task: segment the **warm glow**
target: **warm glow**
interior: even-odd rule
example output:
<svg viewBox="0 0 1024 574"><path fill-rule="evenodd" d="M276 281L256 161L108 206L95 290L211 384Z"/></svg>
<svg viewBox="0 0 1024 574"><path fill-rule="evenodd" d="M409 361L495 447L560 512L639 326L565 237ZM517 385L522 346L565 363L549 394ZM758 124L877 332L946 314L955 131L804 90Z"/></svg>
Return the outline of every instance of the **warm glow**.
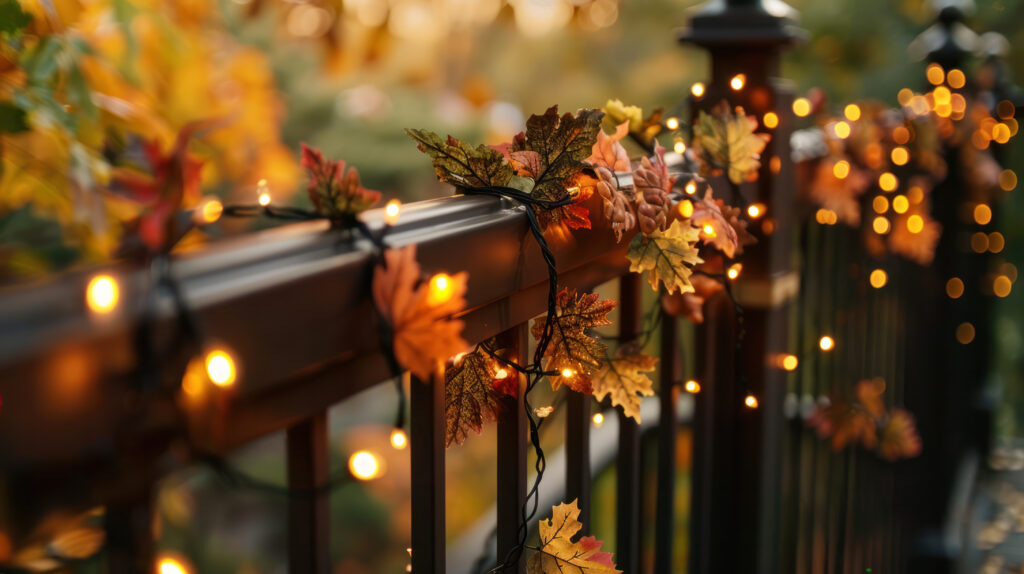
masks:
<svg viewBox="0 0 1024 574"><path fill-rule="evenodd" d="M980 225L986 225L991 222L992 214L991 208L986 204L980 203L975 206L973 213L974 221Z"/></svg>
<svg viewBox="0 0 1024 574"><path fill-rule="evenodd" d="M850 125L844 121L840 121L835 123L833 130L836 136L841 139L845 139L849 137L851 130Z"/></svg>
<svg viewBox="0 0 1024 574"><path fill-rule="evenodd" d="M695 97L699 98L703 96L705 92L705 84L698 82L691 86L691 94Z"/></svg>
<svg viewBox="0 0 1024 574"><path fill-rule="evenodd" d="M884 214L888 210L889 204L888 199L884 196L879 195L874 198L872 202L872 206L875 212L879 214Z"/></svg>
<svg viewBox="0 0 1024 574"><path fill-rule="evenodd" d="M880 216L874 218L872 226L874 231L879 234L885 234L889 232L890 226L889 221L884 217Z"/></svg>
<svg viewBox="0 0 1024 574"><path fill-rule="evenodd" d="M838 219L837 213L828 209L818 209L816 212L816 219L818 223L825 225L833 225L837 223Z"/></svg>
<svg viewBox="0 0 1024 574"><path fill-rule="evenodd" d="M898 180L895 175L889 172L880 174L878 182L879 186L883 191L890 192L896 189L898 185Z"/></svg>
<svg viewBox="0 0 1024 574"><path fill-rule="evenodd" d="M729 279L736 279L740 274L742 270L742 263L735 263L729 267L727 271L727 275Z"/></svg>
<svg viewBox="0 0 1024 574"><path fill-rule="evenodd" d="M448 301L452 296L452 284L451 277L444 273L438 273L432 277L429 284L428 303L433 306L439 305Z"/></svg>
<svg viewBox="0 0 1024 574"><path fill-rule="evenodd" d="M687 194L694 194L696 191L697 187L695 182L691 180L686 185L684 189Z"/></svg>
<svg viewBox="0 0 1024 574"><path fill-rule="evenodd" d="M709 237L715 237L716 233L713 226L710 224L705 224L702 229L703 233Z"/></svg>
<svg viewBox="0 0 1024 574"><path fill-rule="evenodd" d="M915 214L908 217L906 224L908 231L915 234L920 233L924 227L924 223L923 218L919 215Z"/></svg>
<svg viewBox="0 0 1024 574"><path fill-rule="evenodd" d="M966 345L973 341L975 337L975 328L970 322L964 322L959 325L956 330L956 339L962 344Z"/></svg>
<svg viewBox="0 0 1024 574"><path fill-rule="evenodd" d="M845 107L844 112L845 117L850 121L857 121L861 115L861 111L859 107L855 104L850 104Z"/></svg>
<svg viewBox="0 0 1024 574"><path fill-rule="evenodd" d="M767 112L763 118L763 123L765 127L769 129L773 129L779 125L779 119L778 115L773 112Z"/></svg>
<svg viewBox="0 0 1024 574"><path fill-rule="evenodd" d="M951 69L947 75L947 81L950 86L955 89L959 89L964 87L966 83L965 73L958 69Z"/></svg>
<svg viewBox="0 0 1024 574"><path fill-rule="evenodd" d="M1005 191L1012 191L1017 186L1017 177L1014 171L1007 169L1002 171L999 177L999 187Z"/></svg>
<svg viewBox="0 0 1024 574"><path fill-rule="evenodd" d="M892 203L893 210L897 213L902 214L906 212L909 208L909 201L907 197L903 195L898 195L893 198Z"/></svg>
<svg viewBox="0 0 1024 574"><path fill-rule="evenodd" d="M730 86L733 90L737 91L742 90L746 82L746 76L743 74L738 74L730 80Z"/></svg>
<svg viewBox="0 0 1024 574"><path fill-rule="evenodd" d="M893 163L898 166L902 166L909 162L909 153L907 149L903 147L895 147L891 153L891 159Z"/></svg>
<svg viewBox="0 0 1024 574"><path fill-rule="evenodd" d="M965 287L963 281L957 277L953 277L946 282L946 292L949 297L953 299L957 299L963 295Z"/></svg>
<svg viewBox="0 0 1024 574"><path fill-rule="evenodd" d="M795 355L791 354L787 354L782 357L781 362L782 368L788 371L794 371L798 366L799 361Z"/></svg>
<svg viewBox="0 0 1024 574"><path fill-rule="evenodd" d="M924 193L923 189L919 186L913 186L907 191L907 196L911 203L916 204L921 203L924 198Z"/></svg>
<svg viewBox="0 0 1024 574"><path fill-rule="evenodd" d="M844 179L849 176L850 170L850 163L844 160L840 160L833 165L833 174L836 178L840 179Z"/></svg>
<svg viewBox="0 0 1024 574"><path fill-rule="evenodd" d="M495 373L494 377L498 380L504 379L509 377L509 371L504 368L499 368Z"/></svg>
<svg viewBox="0 0 1024 574"><path fill-rule="evenodd" d="M764 213L766 209L765 205L760 203L756 203L749 206L747 210L747 213L750 218L755 219L761 217Z"/></svg>
<svg viewBox="0 0 1024 574"><path fill-rule="evenodd" d="M401 208L401 202L396 199L392 199L385 205L385 218L384 218L386 225L395 225L399 219Z"/></svg>
<svg viewBox="0 0 1024 574"><path fill-rule="evenodd" d="M349 460L349 470L354 477L361 480L370 480L378 476L380 470L380 466L376 457L368 451L358 451L352 454Z"/></svg>
<svg viewBox="0 0 1024 574"><path fill-rule="evenodd" d="M269 191L267 181L264 179L260 179L257 185L258 204L265 207L269 205L271 201L271 197Z"/></svg>
<svg viewBox="0 0 1024 574"><path fill-rule="evenodd" d="M794 100L792 107L794 114L799 117L805 117L809 115L811 111L811 102L806 98L801 97Z"/></svg>
<svg viewBox="0 0 1024 574"><path fill-rule="evenodd" d="M987 235L982 232L977 232L971 235L971 247L974 252L979 253L983 253L989 249L989 240Z"/></svg>
<svg viewBox="0 0 1024 574"><path fill-rule="evenodd" d="M1008 125L1004 123L997 123L992 129L992 138L996 143L1003 144L1007 143L1011 136L1011 131Z"/></svg>
<svg viewBox="0 0 1024 574"><path fill-rule="evenodd" d="M829 351L833 349L835 344L833 338L827 335L820 337L819 346L821 350L825 351Z"/></svg>
<svg viewBox="0 0 1024 574"><path fill-rule="evenodd" d="M694 380L687 380L684 386L684 389L691 394L695 394L699 393L701 388L698 382Z"/></svg>
<svg viewBox="0 0 1024 574"><path fill-rule="evenodd" d="M1015 106L1010 100L1001 100L996 107L996 112L999 118L1005 120L1012 119L1015 115Z"/></svg>
<svg viewBox="0 0 1024 574"><path fill-rule="evenodd" d="M157 569L159 574L189 574L189 571L183 563L176 559L168 557L159 559Z"/></svg>
<svg viewBox="0 0 1024 574"><path fill-rule="evenodd" d="M564 368L561 372L561 376L565 378L570 378L574 376L575 372L575 371L569 368Z"/></svg>
<svg viewBox="0 0 1024 574"><path fill-rule="evenodd" d="M926 77L930 83L936 86L944 82L945 76L943 69L940 65L933 63L926 68Z"/></svg>
<svg viewBox="0 0 1024 574"><path fill-rule="evenodd" d="M756 397L749 393L744 400L744 403L748 408L755 409L758 407L758 401Z"/></svg>
<svg viewBox="0 0 1024 574"><path fill-rule="evenodd" d="M1008 296L1012 289L1012 283L1008 276L1001 275L996 277L993 284L993 291L996 296L1002 298Z"/></svg>
<svg viewBox="0 0 1024 574"><path fill-rule="evenodd" d="M910 131L904 126L897 126L893 131L893 139L896 143L901 145L906 144L910 141Z"/></svg>
<svg viewBox="0 0 1024 574"><path fill-rule="evenodd" d="M678 154L682 154L685 152L686 148L685 142L681 139L679 139L674 142L673 151Z"/></svg>
<svg viewBox="0 0 1024 574"><path fill-rule="evenodd" d="M949 89L943 86L933 89L932 95L935 105L936 111L941 107L951 106L952 94ZM949 115L947 113L940 115Z"/></svg>
<svg viewBox="0 0 1024 574"><path fill-rule="evenodd" d="M202 203L194 213L193 220L198 224L211 224L219 220L223 212L223 205L217 198L210 198Z"/></svg>
<svg viewBox="0 0 1024 574"><path fill-rule="evenodd" d="M86 289L86 299L87 305L92 312L99 314L106 314L112 312L116 307L119 300L119 287L117 282L111 275L96 275L89 282Z"/></svg>
<svg viewBox="0 0 1024 574"><path fill-rule="evenodd" d="M692 201L683 199L679 204L678 209L681 216L685 218L688 218L692 216L694 211L694 206Z"/></svg>
<svg viewBox="0 0 1024 574"><path fill-rule="evenodd" d="M1005 245L1005 238L1001 233L997 232L989 233L989 250L993 253L1000 253L1004 249Z"/></svg>
<svg viewBox="0 0 1024 574"><path fill-rule="evenodd" d="M230 386L235 382L237 374L235 364L233 359L227 351L220 349L216 349L211 351L207 354L204 362L207 375L212 383L218 386L225 387Z"/></svg>
<svg viewBox="0 0 1024 574"><path fill-rule="evenodd" d="M899 90L897 96L898 102L903 106L909 105L914 95L913 91L908 88L903 88Z"/></svg>
<svg viewBox="0 0 1024 574"><path fill-rule="evenodd" d="M880 269L875 269L870 273L869 277L869 281L872 287L877 288L875 289L882 288L887 282L887 274L884 270Z"/></svg>
<svg viewBox="0 0 1024 574"><path fill-rule="evenodd" d="M390 438L390 443L392 447L398 450L404 449L408 443L408 438L405 432L401 429L396 428L391 431Z"/></svg>
<svg viewBox="0 0 1024 574"><path fill-rule="evenodd" d="M679 120L675 117L671 117L666 120L666 127L671 130L675 130L679 128Z"/></svg>
<svg viewBox="0 0 1024 574"><path fill-rule="evenodd" d="M604 417L602 413L595 413L592 418L593 423L595 427L601 427L604 421Z"/></svg>

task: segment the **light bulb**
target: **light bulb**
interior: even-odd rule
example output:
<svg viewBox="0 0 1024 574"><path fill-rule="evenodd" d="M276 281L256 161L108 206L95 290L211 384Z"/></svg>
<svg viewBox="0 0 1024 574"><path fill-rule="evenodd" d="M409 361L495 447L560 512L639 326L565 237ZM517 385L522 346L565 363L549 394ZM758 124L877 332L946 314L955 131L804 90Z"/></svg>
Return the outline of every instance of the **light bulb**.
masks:
<svg viewBox="0 0 1024 574"><path fill-rule="evenodd" d="M408 438L405 432L401 428L396 428L391 431L390 438L390 442L393 448L400 450L404 449L408 443Z"/></svg>
<svg viewBox="0 0 1024 574"><path fill-rule="evenodd" d="M401 209L401 202L396 199L392 199L385 205L385 223L390 226L395 225L398 221Z"/></svg>
<svg viewBox="0 0 1024 574"><path fill-rule="evenodd" d="M211 382L218 386L225 387L231 386L236 380L237 374L234 360L228 352L222 349L216 349L211 351L206 355L205 362L205 366L207 374Z"/></svg>
<svg viewBox="0 0 1024 574"><path fill-rule="evenodd" d="M117 282L112 276L103 274L95 276L88 283L86 289L86 299L87 305L92 312L99 314L106 314L112 312L116 307L119 300L119 287Z"/></svg>
<svg viewBox="0 0 1024 574"><path fill-rule="evenodd" d="M730 87L735 91L742 90L745 85L746 81L746 76L743 74L736 74L730 81Z"/></svg>
<svg viewBox="0 0 1024 574"><path fill-rule="evenodd" d="M361 480L370 480L378 476L380 472L380 464L376 456L370 452L365 450L361 450L352 454L349 460L349 470L354 477Z"/></svg>

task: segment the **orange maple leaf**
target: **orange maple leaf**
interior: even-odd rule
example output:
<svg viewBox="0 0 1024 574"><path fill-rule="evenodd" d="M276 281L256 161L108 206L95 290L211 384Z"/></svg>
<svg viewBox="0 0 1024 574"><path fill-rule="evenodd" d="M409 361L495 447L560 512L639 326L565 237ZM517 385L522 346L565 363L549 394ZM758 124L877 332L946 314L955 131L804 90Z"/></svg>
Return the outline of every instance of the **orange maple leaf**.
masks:
<svg viewBox="0 0 1024 574"><path fill-rule="evenodd" d="M613 300L599 300L599 295L595 293L580 294L565 287L557 296L556 312L552 320L552 335L545 352L545 369L565 373L550 378L553 389L557 390L562 383L580 393L590 394L592 390L590 375L600 367L607 347L586 333L589 328L611 324L606 315L618 304ZM534 319L531 331L535 339L540 340L544 330L545 318Z"/></svg>

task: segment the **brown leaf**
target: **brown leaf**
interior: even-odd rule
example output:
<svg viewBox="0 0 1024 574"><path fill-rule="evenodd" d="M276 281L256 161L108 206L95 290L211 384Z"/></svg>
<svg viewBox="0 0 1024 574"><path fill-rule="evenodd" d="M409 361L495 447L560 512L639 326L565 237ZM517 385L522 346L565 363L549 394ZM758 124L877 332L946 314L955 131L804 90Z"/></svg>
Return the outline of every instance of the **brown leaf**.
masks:
<svg viewBox="0 0 1024 574"><path fill-rule="evenodd" d="M450 136L445 140L435 133L425 130L406 129L406 133L418 143L418 149L432 158L436 174L440 181L467 187L505 186L513 176L513 169L507 162L500 151L485 145L474 146Z"/></svg>
<svg viewBox="0 0 1024 574"><path fill-rule="evenodd" d="M466 349L468 345L462 338L463 321L450 318L464 308L467 274L463 272L449 277L447 288L442 297L431 295L431 285L421 281L421 271L415 257L415 244L401 248L388 250L385 254L386 267L377 267L374 272L373 291L375 304L392 328L394 352L399 362L421 380L429 380L449 358Z"/></svg>
<svg viewBox="0 0 1024 574"><path fill-rule="evenodd" d="M640 166L633 172L634 184L637 195L637 215L641 232L647 235L667 228L672 204L669 194L675 182L675 177L669 175L664 159L664 148L656 143L654 156L650 158L642 158Z"/></svg>
<svg viewBox="0 0 1024 574"><path fill-rule="evenodd" d="M597 167L596 171L599 181L595 187L602 200L603 206L603 214L616 236L617 242L621 240L623 232L633 229L636 225L636 217L633 206L635 194L620 189L614 173L605 167Z"/></svg>
<svg viewBox="0 0 1024 574"><path fill-rule="evenodd" d="M462 445L471 430L480 433L484 423L497 420L499 406L498 395L494 387L497 369L496 361L483 351L478 349L454 360L445 370L445 406L446 422L445 443L447 448L454 444Z"/></svg>
<svg viewBox="0 0 1024 574"><path fill-rule="evenodd" d="M332 220L338 219L346 215L355 215L369 208L380 200L382 193L362 187L357 169L353 166L346 171L346 163L342 160L331 161L325 159L321 151L301 143L301 164L306 170L310 180L307 186L307 191L316 211Z"/></svg>
<svg viewBox="0 0 1024 574"><path fill-rule="evenodd" d="M563 384L576 391L587 394L592 392L590 375L600 367L606 347L586 333L587 329L610 324L607 315L618 303L612 300L600 300L596 293L579 294L566 288L557 295L556 315L552 320L552 334L544 356L546 370L562 372L568 370L567 376L561 375L549 377L554 390ZM530 331L536 340L540 340L544 330L545 318L536 318Z"/></svg>
<svg viewBox="0 0 1024 574"><path fill-rule="evenodd" d="M881 438L879 444L879 450L882 457L889 461L893 461L903 458L913 458L921 453L921 440L916 428L913 416L908 412L902 409L894 408L881 431Z"/></svg>
<svg viewBox="0 0 1024 574"><path fill-rule="evenodd" d="M703 200L694 202L694 209L691 218L691 223L699 229L702 242L713 245L730 258L734 257L739 246L739 239L736 231L721 212L721 201L717 202L713 197L712 187L708 186Z"/></svg>
<svg viewBox="0 0 1024 574"><path fill-rule="evenodd" d="M602 129L598 131L596 142L593 146L591 156L584 160L595 167L603 167L613 172L617 171L624 172L630 171L631 167L628 153L619 141L629 134L629 121L624 121L616 127L615 133L611 135L606 134Z"/></svg>

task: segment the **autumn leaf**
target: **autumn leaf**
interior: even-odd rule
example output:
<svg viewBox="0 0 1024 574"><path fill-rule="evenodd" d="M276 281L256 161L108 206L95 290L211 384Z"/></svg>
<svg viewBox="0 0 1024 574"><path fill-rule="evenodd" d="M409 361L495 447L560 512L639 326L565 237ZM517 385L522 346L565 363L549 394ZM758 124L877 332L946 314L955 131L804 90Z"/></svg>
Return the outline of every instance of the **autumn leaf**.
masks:
<svg viewBox="0 0 1024 574"><path fill-rule="evenodd" d="M696 245L699 239L699 231L686 223L674 220L667 230L654 232L646 236L638 234L633 238L626 257L631 261L630 271L638 273L649 271L649 282L654 290L658 291L659 283L663 283L670 294L678 290L682 293L689 293L695 290L689 279L693 272L693 266L701 262Z"/></svg>
<svg viewBox="0 0 1024 574"><path fill-rule="evenodd" d="M913 416L908 412L902 409L894 408L882 429L878 448L882 457L891 462L903 458L913 458L921 453L921 441L915 425Z"/></svg>
<svg viewBox="0 0 1024 574"><path fill-rule="evenodd" d="M669 194L675 182L675 177L669 175L667 165L664 160L664 148L655 141L655 154L650 158L642 158L641 164L633 173L634 186L637 196L637 216L642 234L649 235L657 231L666 229L672 204Z"/></svg>
<svg viewBox="0 0 1024 574"><path fill-rule="evenodd" d="M462 445L471 429L479 434L484 423L497 420L499 404L497 391L494 387L497 369L495 360L481 350L477 349L454 360L445 370L445 407L446 422L445 443L447 448L454 444Z"/></svg>
<svg viewBox="0 0 1024 574"><path fill-rule="evenodd" d="M602 200L604 217L611 227L616 236L616 242L621 241L623 232L629 231L635 227L637 222L634 208L635 194L631 191L627 191L620 188L613 172L604 167L597 167L596 171L599 180L595 188Z"/></svg>
<svg viewBox="0 0 1024 574"><path fill-rule="evenodd" d="M432 158L436 174L440 181L458 186L471 187L506 186L513 175L513 167L508 164L500 151L485 145L474 146L450 136L445 140L435 133L427 130L405 129L406 133L418 143L418 149Z"/></svg>
<svg viewBox="0 0 1024 574"><path fill-rule="evenodd" d="M704 323L703 307L706 300L710 297L724 289L723 283L704 274L696 274L691 276L690 280L695 289L694 293L677 293L662 295L662 307L669 314L675 316L683 316L695 324L700 324Z"/></svg>
<svg viewBox="0 0 1024 574"><path fill-rule="evenodd" d="M545 369L551 371L570 371L569 376L562 375L550 377L552 387L556 390L563 384L575 391L587 394L592 392L590 375L600 368L606 346L587 334L587 329L610 324L607 315L618 303L612 300L600 300L597 293L586 293L582 295L565 287L557 296L555 315L551 320L552 324L551 338L545 352ZM545 318L536 318L530 331L538 342L544 333Z"/></svg>
<svg viewBox="0 0 1024 574"><path fill-rule="evenodd" d="M936 248L941 235L942 226L930 216L926 208L926 203L911 204L909 209L902 214L897 214L892 221L891 231L888 235L887 242L890 251L923 266L929 265L934 258Z"/></svg>
<svg viewBox="0 0 1024 574"><path fill-rule="evenodd" d="M620 99L608 99L602 109L606 116L606 120L611 121L616 128L624 122L630 131L639 131L643 122L643 113L640 107L633 105L625 105Z"/></svg>
<svg viewBox="0 0 1024 574"><path fill-rule="evenodd" d="M851 226L859 225L861 219L860 196L869 186L870 180L862 169L856 167L846 159L838 159L834 161L820 161L816 169L814 179L809 188L809 195L812 200L821 207L835 212L839 221ZM840 162L846 162L838 168L834 167ZM836 172L845 177L837 177Z"/></svg>
<svg viewBox="0 0 1024 574"><path fill-rule="evenodd" d="M346 216L355 215L371 207L381 199L381 192L370 190L362 186L357 169L353 166L346 171L346 163L342 160L331 161L325 159L321 151L301 143L301 166L306 169L309 179L307 191L316 211L334 221Z"/></svg>
<svg viewBox="0 0 1024 574"><path fill-rule="evenodd" d="M580 510L576 500L570 503L563 503L553 507L553 517L539 522L540 543L537 551L527 563L527 574L622 574L616 567L611 553L598 552L603 543L592 537L580 537L578 541L571 540L582 531L582 524L579 520Z"/></svg>
<svg viewBox="0 0 1024 574"><path fill-rule="evenodd" d="M701 162L701 175L708 175L723 169L733 183L740 184L756 173L760 166L760 155L770 138L767 134L755 133L757 122L753 116L745 116L741 107L732 112L724 101L712 110L711 115L701 110L693 127L693 145Z"/></svg>
<svg viewBox="0 0 1024 574"><path fill-rule="evenodd" d="M609 396L613 406L621 406L624 414L635 419L637 423L641 422L640 404L643 396L654 396L653 383L645 373L654 371L658 359L643 353L632 346L623 346L618 349L614 358L604 362L593 378L593 393L598 402Z"/></svg>
<svg viewBox="0 0 1024 574"><path fill-rule="evenodd" d="M628 153L619 141L629 134L629 122L625 121L617 126L615 132L611 135L606 134L602 129L597 132L597 139L593 146L591 155L585 161L595 167L602 167L612 171L626 172L632 170Z"/></svg>
<svg viewBox="0 0 1024 574"><path fill-rule="evenodd" d="M692 224L700 230L700 237L704 243L713 245L730 258L734 257L739 246L739 239L736 231L725 217L721 209L721 204L716 202L713 196L712 188L709 186L702 201L695 201L693 213L690 219Z"/></svg>
<svg viewBox="0 0 1024 574"><path fill-rule="evenodd" d="M740 207L736 207L728 205L721 199L714 199L723 216L736 234L737 238L737 247L735 253L736 256L741 255L744 247L758 243L757 239L748 229L749 221L742 217L743 211Z"/></svg>
<svg viewBox="0 0 1024 574"><path fill-rule="evenodd" d="M450 318L465 307L466 272L459 273L449 277L447 297L440 300L430 294L431 286L422 280L421 271L416 259L416 245L385 251L385 265L374 270L373 291L375 304L393 330L393 346L397 361L422 380L429 380L449 358L465 350L469 346L462 338L463 321Z"/></svg>

